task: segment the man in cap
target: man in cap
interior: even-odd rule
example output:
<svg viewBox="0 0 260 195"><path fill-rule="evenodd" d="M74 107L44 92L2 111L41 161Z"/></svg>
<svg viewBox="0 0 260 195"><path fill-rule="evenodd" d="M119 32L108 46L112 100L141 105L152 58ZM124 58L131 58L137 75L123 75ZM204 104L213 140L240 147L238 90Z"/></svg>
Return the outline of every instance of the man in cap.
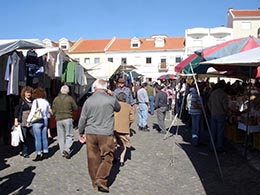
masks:
<svg viewBox="0 0 260 195"><path fill-rule="evenodd" d="M127 87L125 86L125 82L126 82L124 78L119 78L118 81L118 86L115 90L113 94L114 97L117 97L120 92L124 92L125 93L127 97L126 98L126 102L132 106L135 104L132 94L131 90Z"/></svg>
<svg viewBox="0 0 260 195"><path fill-rule="evenodd" d="M53 113L56 119L57 133L59 146L62 156L66 158L66 159L70 159L71 158L70 154L71 152L70 147L72 146L73 142L73 124L72 113L78 109L77 105L74 99L68 94L69 92L69 88L67 85L63 85L60 90L60 94L54 99L53 104Z"/></svg>

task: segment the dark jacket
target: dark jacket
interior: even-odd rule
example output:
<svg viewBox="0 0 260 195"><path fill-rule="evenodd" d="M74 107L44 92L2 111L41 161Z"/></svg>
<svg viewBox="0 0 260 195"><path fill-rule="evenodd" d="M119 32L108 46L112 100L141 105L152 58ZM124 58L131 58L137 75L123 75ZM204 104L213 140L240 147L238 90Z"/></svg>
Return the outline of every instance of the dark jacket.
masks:
<svg viewBox="0 0 260 195"><path fill-rule="evenodd" d="M161 91L160 91L156 93L155 100L155 109L162 107L167 107L167 94L165 92Z"/></svg>
<svg viewBox="0 0 260 195"><path fill-rule="evenodd" d="M14 117L18 119L18 122L22 123L23 126L27 125L26 124L26 120L28 116L31 109L32 103L33 102L28 102L23 98L22 97L19 101L19 103L15 108Z"/></svg>

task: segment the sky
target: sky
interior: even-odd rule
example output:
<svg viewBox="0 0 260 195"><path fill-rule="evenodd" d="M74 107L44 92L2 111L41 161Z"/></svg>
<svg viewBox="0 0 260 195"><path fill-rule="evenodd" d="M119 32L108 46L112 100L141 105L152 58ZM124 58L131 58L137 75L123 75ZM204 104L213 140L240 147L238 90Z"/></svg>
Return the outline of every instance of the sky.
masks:
<svg viewBox="0 0 260 195"><path fill-rule="evenodd" d="M160 34L167 35L173 37L185 37L185 29L199 27L210 28L227 25L227 13L229 8L246 10L247 9L258 9L260 6L260 0L162 0L44 0L40 1L34 0L1 0L0 23L0 39L21 39L36 38L42 40L46 38L56 41L64 37L72 41L75 41L81 38L86 39L105 39L114 37L123 38L131 38L135 37L142 38Z"/></svg>

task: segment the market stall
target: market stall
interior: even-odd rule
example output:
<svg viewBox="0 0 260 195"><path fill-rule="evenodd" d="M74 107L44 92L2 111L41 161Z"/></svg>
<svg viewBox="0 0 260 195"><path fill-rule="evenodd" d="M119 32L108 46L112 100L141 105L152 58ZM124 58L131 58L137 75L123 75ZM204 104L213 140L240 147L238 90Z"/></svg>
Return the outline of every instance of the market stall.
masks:
<svg viewBox="0 0 260 195"><path fill-rule="evenodd" d="M202 65L212 66L216 67L217 66L228 67L233 66L237 67L241 71L248 70L248 79L249 81L246 93L242 99L242 104L239 104L245 108L234 106L231 107L236 107L235 111L239 110L242 114L241 115L235 114L237 117L237 123L236 130L241 130L246 132L244 139L246 143L245 156L247 153L247 149L250 138L250 134L256 134L260 130L259 121L259 116L258 112L260 104L259 97L259 86L253 89L252 87L251 78L255 78L254 74L256 74L256 70L259 65L260 67L260 47L258 47L253 49L236 54L217 59L200 63ZM234 99L234 103L238 104L238 99ZM254 143L259 143L259 141L254 140ZM260 138L258 135L258 139Z"/></svg>

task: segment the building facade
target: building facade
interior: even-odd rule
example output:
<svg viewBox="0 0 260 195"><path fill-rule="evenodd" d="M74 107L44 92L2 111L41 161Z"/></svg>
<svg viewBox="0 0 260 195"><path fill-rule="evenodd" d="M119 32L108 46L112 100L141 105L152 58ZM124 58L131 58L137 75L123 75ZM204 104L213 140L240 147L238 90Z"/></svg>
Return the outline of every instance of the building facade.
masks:
<svg viewBox="0 0 260 195"><path fill-rule="evenodd" d="M256 10L236 10L231 8L228 12L228 18L227 27L232 28L233 30L233 37L234 39L239 38L250 36L250 35L256 37L256 38L260 38L260 9Z"/></svg>

